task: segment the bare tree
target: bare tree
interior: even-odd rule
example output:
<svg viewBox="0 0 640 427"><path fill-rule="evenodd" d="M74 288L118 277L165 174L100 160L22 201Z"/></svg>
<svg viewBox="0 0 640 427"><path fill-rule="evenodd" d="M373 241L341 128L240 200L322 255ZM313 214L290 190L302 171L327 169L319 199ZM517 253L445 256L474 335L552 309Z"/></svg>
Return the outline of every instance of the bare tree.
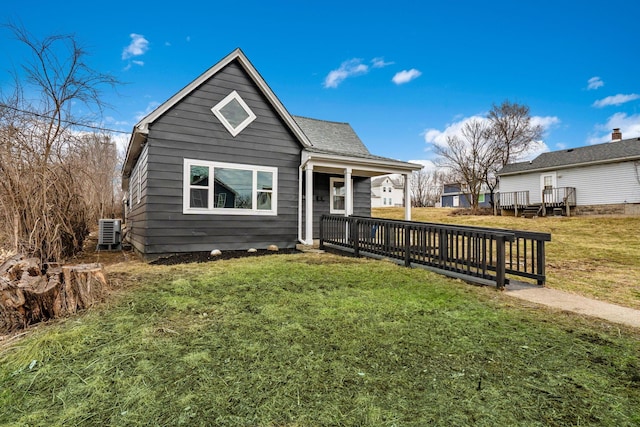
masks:
<svg viewBox="0 0 640 427"><path fill-rule="evenodd" d="M118 167L119 157L115 141L107 134L88 133L79 135L77 147L68 159L75 164L75 169L82 177L82 191L89 210L88 217L91 222L96 223L99 218L115 217L119 207L120 196L119 173Z"/></svg>
<svg viewBox="0 0 640 427"><path fill-rule="evenodd" d="M443 184L446 175L443 171L437 170L428 171L428 170L424 168L420 170L413 172L411 180L412 203L414 207L422 207L435 206L442 194Z"/></svg>
<svg viewBox="0 0 640 427"><path fill-rule="evenodd" d="M100 99L100 88L117 84L115 77L92 70L85 62L86 53L71 35L56 35L37 40L22 27L8 24L15 38L29 49L32 58L23 64L24 79L15 76L15 89L10 96L0 98L0 207L4 221L3 234L10 237L15 249L39 257L43 260L57 260L70 255L80 249L88 231L89 212L83 188L87 175L91 173L75 154L84 143L78 136L78 126L89 124L102 112L103 105ZM75 113L83 105L92 116L81 116ZM38 99L28 100L23 93L38 94ZM65 57L56 56L60 52L67 52Z"/></svg>
<svg viewBox="0 0 640 427"><path fill-rule="evenodd" d="M491 205L495 206L494 193L497 186L497 172L505 165L519 160L530 151L533 146L541 140L544 130L542 126L534 124L530 115L530 110L528 106L515 103L506 100L500 105L493 105L487 117L490 123L489 136L491 143L491 154L487 159L488 163L485 172L484 181L489 190Z"/></svg>
<svg viewBox="0 0 640 427"><path fill-rule="evenodd" d="M435 151L439 157L437 164L449 170L465 187L465 197L474 211L478 208L479 197L486 174L487 165L491 163L493 152L491 148L490 130L487 122L479 119L472 119L464 124L460 136L448 136L445 146L434 145Z"/></svg>

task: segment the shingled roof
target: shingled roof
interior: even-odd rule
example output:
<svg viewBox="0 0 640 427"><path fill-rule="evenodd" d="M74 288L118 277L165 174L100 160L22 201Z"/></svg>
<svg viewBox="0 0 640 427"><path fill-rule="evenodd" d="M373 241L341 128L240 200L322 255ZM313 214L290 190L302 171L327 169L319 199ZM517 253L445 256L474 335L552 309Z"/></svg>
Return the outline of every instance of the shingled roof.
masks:
<svg viewBox="0 0 640 427"><path fill-rule="evenodd" d="M293 116L293 118L312 144L313 148L317 150L323 150L330 153L359 156L367 156L371 155L368 150L348 123L334 122L309 118L298 116Z"/></svg>
<svg viewBox="0 0 640 427"><path fill-rule="evenodd" d="M611 163L623 161L640 160L640 138L629 139L582 147L544 153L540 155L531 161L522 162L505 165L497 174L501 176L517 174L526 172L550 170L562 167L576 167L592 164Z"/></svg>
<svg viewBox="0 0 640 427"><path fill-rule="evenodd" d="M352 128L348 123L327 121L297 116L291 116L313 146L304 148L307 152L352 157L363 159L409 164L398 160L379 156L371 154Z"/></svg>

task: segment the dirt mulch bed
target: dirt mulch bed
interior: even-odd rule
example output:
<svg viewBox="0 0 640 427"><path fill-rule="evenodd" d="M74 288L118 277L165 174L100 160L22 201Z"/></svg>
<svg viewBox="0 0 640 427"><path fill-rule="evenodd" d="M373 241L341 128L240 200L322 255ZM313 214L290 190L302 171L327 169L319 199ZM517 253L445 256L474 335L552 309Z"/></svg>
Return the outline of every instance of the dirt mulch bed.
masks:
<svg viewBox="0 0 640 427"><path fill-rule="evenodd" d="M182 253L160 258L149 263L151 264L156 265L171 265L187 263L198 263L246 257L252 257L270 255L299 253L298 249L280 249L277 251L272 251L264 249L260 249L255 252L249 252L245 250L232 250L222 251L221 255L212 256L210 252L200 252Z"/></svg>

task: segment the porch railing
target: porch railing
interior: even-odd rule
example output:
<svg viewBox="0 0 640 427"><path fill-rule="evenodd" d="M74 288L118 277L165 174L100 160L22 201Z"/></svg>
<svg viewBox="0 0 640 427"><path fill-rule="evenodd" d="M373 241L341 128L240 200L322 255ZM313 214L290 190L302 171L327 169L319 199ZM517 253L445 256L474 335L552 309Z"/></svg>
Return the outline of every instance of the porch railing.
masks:
<svg viewBox="0 0 640 427"><path fill-rule="evenodd" d="M506 208L521 207L525 207L530 204L529 191L517 191L515 192L500 192L499 202L501 207Z"/></svg>
<svg viewBox="0 0 640 427"><path fill-rule="evenodd" d="M556 188L543 189L541 197L543 209L545 213L548 208L565 208L568 217L570 213L570 207L576 207L576 191L575 187L554 187Z"/></svg>
<svg viewBox="0 0 640 427"><path fill-rule="evenodd" d="M322 249L327 245L336 249L350 252L357 256L369 256L393 259L407 266L420 266L445 275L485 284L493 284L502 289L509 280L508 276L532 279L539 285L544 285L546 279L545 272L545 242L551 239L550 233L543 233L430 223L393 220L365 217L329 215L322 215L320 223L320 245Z"/></svg>

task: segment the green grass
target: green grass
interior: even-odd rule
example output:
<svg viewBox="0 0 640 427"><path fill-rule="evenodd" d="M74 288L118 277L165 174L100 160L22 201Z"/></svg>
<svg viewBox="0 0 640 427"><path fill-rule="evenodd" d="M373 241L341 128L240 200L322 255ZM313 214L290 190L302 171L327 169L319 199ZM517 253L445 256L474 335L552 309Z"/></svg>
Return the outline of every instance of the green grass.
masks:
<svg viewBox="0 0 640 427"><path fill-rule="evenodd" d="M640 309L640 216L604 216L552 217L529 219L510 217L492 216L450 215L453 209L431 208L413 208L412 219L419 221L449 223L537 231L551 233L552 239L546 246L547 286L633 308ZM400 208L381 208L372 210L374 216L398 219L404 218L404 210Z"/></svg>
<svg viewBox="0 0 640 427"><path fill-rule="evenodd" d="M630 426L640 424L640 334L599 321L524 305L491 288L475 287L418 269L408 269L386 262L316 254L272 256L166 267L132 263L111 266L109 273L122 286L107 304L74 318L40 326L19 341L0 349L0 424L12 426L35 425L111 425L330 426L518 425L545 426L580 425Z"/></svg>

